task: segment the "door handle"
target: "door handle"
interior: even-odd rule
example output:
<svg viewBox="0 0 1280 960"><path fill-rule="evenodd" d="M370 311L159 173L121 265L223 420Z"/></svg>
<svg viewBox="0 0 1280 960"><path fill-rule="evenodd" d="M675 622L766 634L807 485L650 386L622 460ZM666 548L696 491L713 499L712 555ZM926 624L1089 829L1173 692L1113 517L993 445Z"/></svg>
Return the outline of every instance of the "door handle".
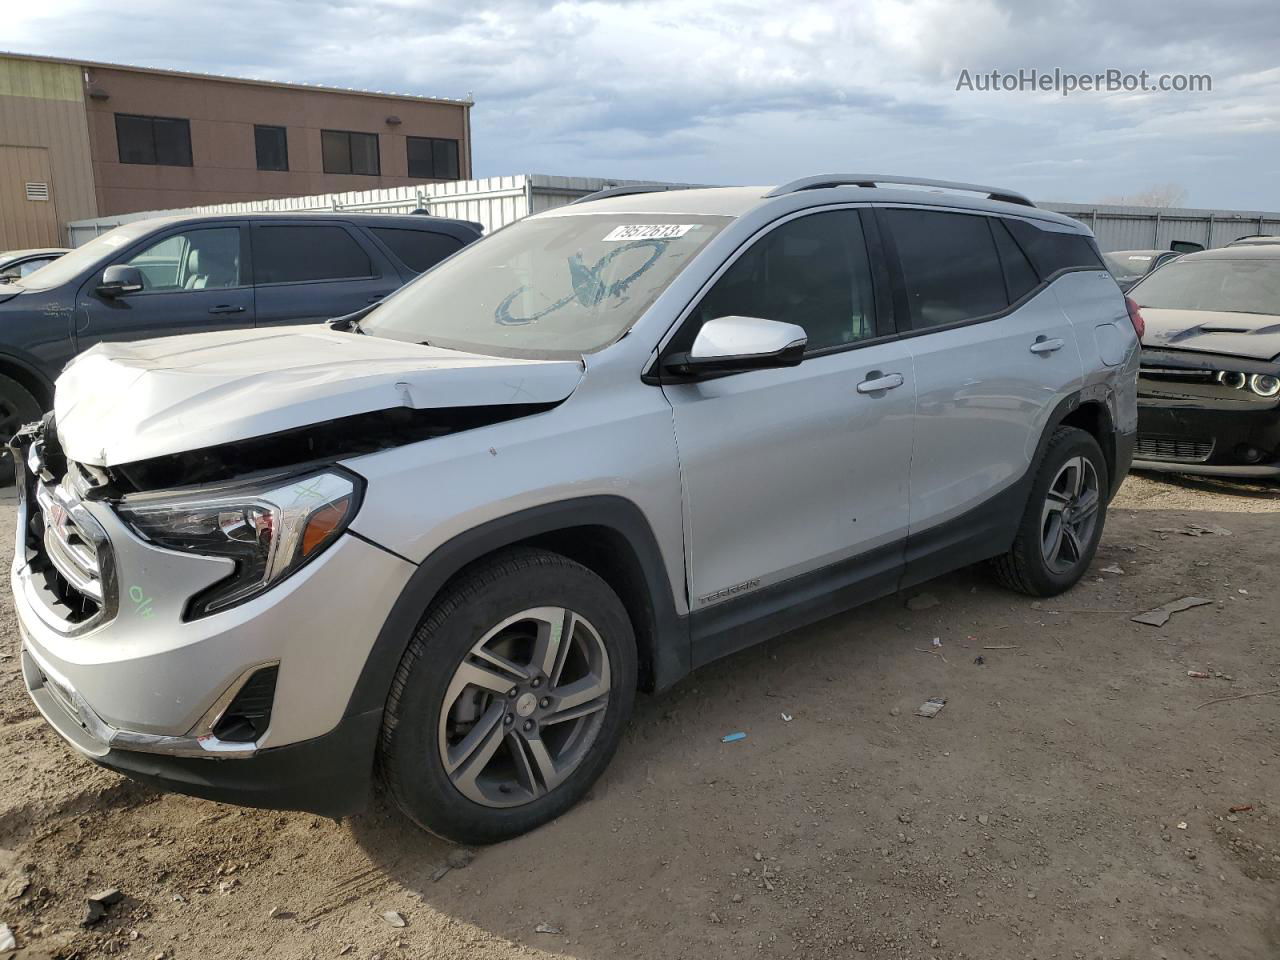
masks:
<svg viewBox="0 0 1280 960"><path fill-rule="evenodd" d="M245 312L246 307L242 305L233 305L225 304L212 307L207 311L211 314L228 314Z"/></svg>
<svg viewBox="0 0 1280 960"><path fill-rule="evenodd" d="M885 391L902 386L904 382L904 377L898 373L883 374L879 371L873 371L868 374L868 378L857 385L857 393L867 394Z"/></svg>
<svg viewBox="0 0 1280 960"><path fill-rule="evenodd" d="M1050 339L1040 336L1029 348L1032 353L1040 355L1046 355L1054 352L1060 349L1065 345L1065 341L1060 338Z"/></svg>

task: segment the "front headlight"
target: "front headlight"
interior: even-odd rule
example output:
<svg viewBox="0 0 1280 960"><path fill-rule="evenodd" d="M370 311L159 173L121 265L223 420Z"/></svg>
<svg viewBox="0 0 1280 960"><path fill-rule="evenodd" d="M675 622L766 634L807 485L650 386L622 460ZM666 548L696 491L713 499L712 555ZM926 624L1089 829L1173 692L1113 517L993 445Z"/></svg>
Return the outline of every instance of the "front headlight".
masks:
<svg viewBox="0 0 1280 960"><path fill-rule="evenodd" d="M161 548L235 560L234 572L192 599L185 617L192 620L249 600L297 570L326 549L346 527L358 508L360 488L358 477L333 469L283 481L277 477L251 485L227 486L187 495L140 495L123 499L116 510L139 536Z"/></svg>
<svg viewBox="0 0 1280 960"><path fill-rule="evenodd" d="M1272 375L1262 374L1256 374L1250 377L1249 385L1253 392L1264 398L1273 398L1280 394L1280 378Z"/></svg>

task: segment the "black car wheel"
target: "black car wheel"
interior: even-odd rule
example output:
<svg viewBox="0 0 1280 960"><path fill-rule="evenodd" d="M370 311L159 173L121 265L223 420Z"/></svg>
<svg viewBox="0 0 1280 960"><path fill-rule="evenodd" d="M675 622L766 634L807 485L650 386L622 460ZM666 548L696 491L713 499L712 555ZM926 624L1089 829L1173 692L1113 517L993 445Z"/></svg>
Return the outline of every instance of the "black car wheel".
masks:
<svg viewBox="0 0 1280 960"><path fill-rule="evenodd" d="M1006 587L1031 595L1042 597L1055 596L1075 585L1091 564L1105 521L1110 476L1100 446L1091 434L1073 427L1059 427L1051 436L1032 485L1031 492L1011 550L993 561L996 576Z"/></svg>
<svg viewBox="0 0 1280 960"><path fill-rule="evenodd" d="M392 797L411 820L445 839L467 843L490 843L514 837L561 815L580 799L606 766L616 748L633 702L637 675L635 637L625 608L607 584L589 569L563 556L540 550L520 549L501 554L463 575L432 604L399 666L388 702L380 746L380 771Z"/></svg>
<svg viewBox="0 0 1280 960"><path fill-rule="evenodd" d="M42 414L41 406L34 396L18 382L7 376L0 375L0 443L5 444L26 424L39 419ZM6 486L14 482L16 474L15 466L6 446L0 456L0 486Z"/></svg>

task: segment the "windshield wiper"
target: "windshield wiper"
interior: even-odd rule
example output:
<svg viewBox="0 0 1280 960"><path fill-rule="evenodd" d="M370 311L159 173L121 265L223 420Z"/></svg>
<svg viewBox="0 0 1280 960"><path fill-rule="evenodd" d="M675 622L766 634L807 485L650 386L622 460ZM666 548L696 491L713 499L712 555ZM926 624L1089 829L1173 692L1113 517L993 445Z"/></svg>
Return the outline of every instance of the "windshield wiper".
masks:
<svg viewBox="0 0 1280 960"><path fill-rule="evenodd" d="M375 302L354 312L327 321L328 326L334 330L342 332L349 332L360 335L367 335L366 331L362 330L359 323L379 305Z"/></svg>

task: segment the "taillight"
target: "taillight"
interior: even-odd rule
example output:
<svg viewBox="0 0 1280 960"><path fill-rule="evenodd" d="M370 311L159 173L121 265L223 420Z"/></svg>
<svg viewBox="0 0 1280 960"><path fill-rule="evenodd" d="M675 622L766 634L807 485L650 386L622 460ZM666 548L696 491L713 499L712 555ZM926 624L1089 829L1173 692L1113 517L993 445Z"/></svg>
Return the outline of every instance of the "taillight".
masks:
<svg viewBox="0 0 1280 960"><path fill-rule="evenodd" d="M1140 342L1145 334L1145 322L1140 311L1139 307L1134 300L1129 297L1124 297L1129 319Z"/></svg>

